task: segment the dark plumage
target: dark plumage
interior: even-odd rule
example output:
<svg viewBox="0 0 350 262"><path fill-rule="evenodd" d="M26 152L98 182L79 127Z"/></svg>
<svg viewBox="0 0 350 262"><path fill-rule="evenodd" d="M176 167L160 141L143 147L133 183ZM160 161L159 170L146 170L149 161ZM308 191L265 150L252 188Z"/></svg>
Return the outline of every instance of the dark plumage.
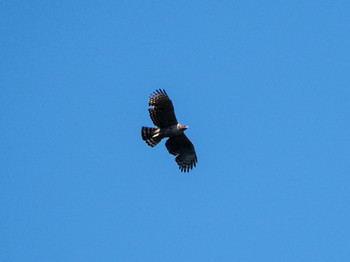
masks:
<svg viewBox="0 0 350 262"><path fill-rule="evenodd" d="M152 107L148 109L151 120L158 128L146 127L142 127L141 132L142 139L150 146L153 147L157 145L164 137L169 137L165 144L169 153L176 156L175 160L179 166L179 169L184 172L189 172L189 170L196 166L197 158L193 145L189 139L185 136L184 131L189 127L179 124L175 116L173 104L164 90L157 90L149 96L149 106Z"/></svg>

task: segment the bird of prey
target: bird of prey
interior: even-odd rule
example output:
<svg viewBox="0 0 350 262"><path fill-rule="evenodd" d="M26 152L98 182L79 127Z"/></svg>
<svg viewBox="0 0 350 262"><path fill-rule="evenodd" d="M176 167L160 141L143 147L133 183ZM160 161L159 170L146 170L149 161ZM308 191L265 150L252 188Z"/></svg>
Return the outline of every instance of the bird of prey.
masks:
<svg viewBox="0 0 350 262"><path fill-rule="evenodd" d="M153 147L157 145L164 137L169 137L165 144L166 147L169 153L176 156L175 160L182 172L189 172L189 170L196 166L197 158L192 142L188 139L184 133L188 126L179 124L176 118L173 105L165 91L159 89L152 93L149 98L149 106L152 107L148 109L151 120L157 128L149 127L142 127L141 132L142 139L150 146Z"/></svg>

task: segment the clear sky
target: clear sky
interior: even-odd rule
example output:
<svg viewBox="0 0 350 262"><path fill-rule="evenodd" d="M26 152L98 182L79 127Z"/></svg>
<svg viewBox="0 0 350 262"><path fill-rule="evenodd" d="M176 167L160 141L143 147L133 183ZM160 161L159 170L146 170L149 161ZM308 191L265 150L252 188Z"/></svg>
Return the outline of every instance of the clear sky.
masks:
<svg viewBox="0 0 350 262"><path fill-rule="evenodd" d="M65 1L1 1L0 6L0 135L0 260L5 262L114 261L229 261L251 262L350 261L350 1ZM190 126L186 133L194 144L198 157L198 166L188 174L182 174L162 142L155 148L149 148L140 136L141 126L152 126L147 110L149 94L159 88L165 89L173 102L179 122Z"/></svg>

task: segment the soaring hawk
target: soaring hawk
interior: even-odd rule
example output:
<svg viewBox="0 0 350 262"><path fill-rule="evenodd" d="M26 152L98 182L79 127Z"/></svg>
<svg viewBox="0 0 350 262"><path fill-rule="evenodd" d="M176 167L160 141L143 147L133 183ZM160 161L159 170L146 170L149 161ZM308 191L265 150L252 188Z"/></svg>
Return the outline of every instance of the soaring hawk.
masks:
<svg viewBox="0 0 350 262"><path fill-rule="evenodd" d="M185 136L184 131L189 127L178 123L174 112L174 108L172 103L165 91L166 90L157 90L149 96L149 106L152 107L148 109L151 120L158 128L146 127L142 127L141 134L142 138L149 146L154 147L165 137L169 137L165 144L166 147L169 153L176 156L175 160L178 165L180 170L184 172L189 172L189 170L196 166L197 158L192 142Z"/></svg>

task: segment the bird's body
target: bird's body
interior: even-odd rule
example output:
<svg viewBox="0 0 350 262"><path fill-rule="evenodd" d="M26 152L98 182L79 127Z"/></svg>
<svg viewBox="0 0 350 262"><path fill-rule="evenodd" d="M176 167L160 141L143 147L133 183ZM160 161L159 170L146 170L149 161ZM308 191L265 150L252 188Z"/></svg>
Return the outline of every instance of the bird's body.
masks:
<svg viewBox="0 0 350 262"><path fill-rule="evenodd" d="M173 136L182 134L187 127L179 124L175 125L174 125L163 128L162 129L158 128L156 129L154 134L153 137L155 137L159 136L160 138L171 137Z"/></svg>
<svg viewBox="0 0 350 262"><path fill-rule="evenodd" d="M157 145L163 138L170 137L166 142L166 147L170 154L176 155L175 159L178 164L181 171L187 172L195 166L197 162L197 158L192 142L184 135L184 131L189 127L184 125L179 124L176 119L173 105L171 101L164 90L157 90L150 96L149 103L149 110L150 118L157 127L158 128L146 127L142 127L141 132L142 139L150 146L153 147Z"/></svg>

